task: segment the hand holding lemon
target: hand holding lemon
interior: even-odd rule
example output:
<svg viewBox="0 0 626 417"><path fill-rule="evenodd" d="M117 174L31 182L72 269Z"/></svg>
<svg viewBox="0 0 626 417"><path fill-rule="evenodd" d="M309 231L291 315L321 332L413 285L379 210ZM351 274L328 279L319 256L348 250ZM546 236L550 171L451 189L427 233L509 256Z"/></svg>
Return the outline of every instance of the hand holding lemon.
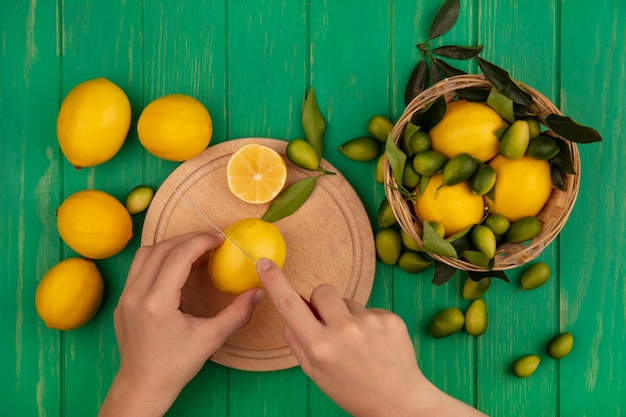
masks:
<svg viewBox="0 0 626 417"><path fill-rule="evenodd" d="M212 233L191 233L163 241L154 246L143 247L138 250L130 267L125 287L114 314L115 331L120 351L120 368L100 411L100 416L139 415L164 415L184 385L195 376L212 354L238 329L250 320L255 305L263 294L256 290L251 290L243 293L221 312L214 317L200 318L185 314L179 309L181 301L181 291L196 260L206 252L222 245L223 237Z"/></svg>

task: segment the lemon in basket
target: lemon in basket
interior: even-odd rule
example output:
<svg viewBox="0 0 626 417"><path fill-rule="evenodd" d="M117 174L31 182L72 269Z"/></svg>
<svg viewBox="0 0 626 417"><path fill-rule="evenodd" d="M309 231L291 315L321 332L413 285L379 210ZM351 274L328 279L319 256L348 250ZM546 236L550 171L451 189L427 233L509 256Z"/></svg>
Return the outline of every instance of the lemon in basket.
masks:
<svg viewBox="0 0 626 417"><path fill-rule="evenodd" d="M536 160L526 155L516 160L510 160L498 154L489 164L496 171L495 194L495 200L493 201L486 197L487 204L491 209L491 213L501 215L512 223L524 217L538 215L546 203L552 191L552 182L549 162L545 160Z"/></svg>
<svg viewBox="0 0 626 417"><path fill-rule="evenodd" d="M251 288L262 288L263 286L256 271L256 261L262 257L270 259L276 263L279 267L283 266L286 256L286 243L280 231L274 224L255 218L245 218L235 222L223 231L231 240L227 239L217 248L212 251L209 258L208 267L209 275L216 288L223 292L233 294L239 294ZM242 249L254 259L249 258L241 249Z"/></svg>
<svg viewBox="0 0 626 417"><path fill-rule="evenodd" d="M111 159L120 149L127 135L131 119L131 108L129 100L121 88L105 78L99 78L83 82L73 87L62 102L57 119L56 127L58 142L62 152L69 162L78 168L95 166Z"/></svg>
<svg viewBox="0 0 626 417"><path fill-rule="evenodd" d="M483 197L473 194L470 189L466 181L458 184L439 188L442 183L442 175L438 174L431 177L423 193L419 194L416 199L414 204L414 208L416 215L420 221L438 222L442 224L444 228L446 237L453 235L464 229L480 222L484 214L484 204Z"/></svg>
<svg viewBox="0 0 626 417"><path fill-rule="evenodd" d="M139 118L137 126L137 131L139 139L144 148L154 155L162 159L173 161L185 161L198 155L209 145L212 135L212 120L208 111L201 102L190 96L182 94L169 94L156 99L146 106Z"/></svg>
<svg viewBox="0 0 626 417"><path fill-rule="evenodd" d="M460 99L448 103L445 115L440 122L429 131L431 143L431 149L445 155L449 160L460 153L467 153L483 162L487 161L498 154L500 143L495 133L508 124L495 110L485 103L471 102Z"/></svg>
<svg viewBox="0 0 626 417"><path fill-rule="evenodd" d="M62 330L69 330L77 328L87 323L98 310L103 295L103 281L101 275L93 261L82 258L70 258L60 262L48 270L37 286L35 298L36 311L47 327Z"/></svg>

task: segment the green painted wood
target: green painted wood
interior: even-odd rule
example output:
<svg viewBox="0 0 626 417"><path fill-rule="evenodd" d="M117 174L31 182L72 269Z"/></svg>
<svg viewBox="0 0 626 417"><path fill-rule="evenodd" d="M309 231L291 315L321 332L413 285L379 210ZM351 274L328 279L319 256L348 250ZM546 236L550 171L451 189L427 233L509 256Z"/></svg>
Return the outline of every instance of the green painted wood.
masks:
<svg viewBox="0 0 626 417"><path fill-rule="evenodd" d="M59 104L58 75L58 60L56 54L56 6L54 2L38 5L23 3L10 5L2 1L0 8L1 65L0 70L0 152L3 156L0 172L3 186L0 196L0 279L2 289L0 297L0 366L3 376L0 386L0 400L6 410L13 410L22 415L60 415L61 370L58 359L63 350L63 337L58 333L49 331L35 312L35 288L47 269L56 263L61 248L57 236L54 209L59 203L59 148L53 141L56 118L55 111L42 111L46 108L55 109Z"/></svg>
<svg viewBox="0 0 626 417"><path fill-rule="evenodd" d="M6 186L0 194L0 261L4 285L0 300L0 367L6 376L0 384L0 401L16 415L65 416L94 415L118 367L118 358L111 317L141 232L142 215L133 217L135 236L124 253L97 263L105 278L106 290L101 310L85 328L63 333L47 329L35 314L33 298L37 282L50 266L74 253L58 239L53 210L71 193L86 188L103 189L123 201L129 189L141 183L157 187L178 164L161 160L144 151L137 139L136 122L143 107L159 96L175 92L193 95L206 105L214 119L213 143L245 136L268 136L286 140L303 136L300 118L303 97L312 85L328 125L324 156L345 175L360 195L376 231L376 212L384 194L382 186L374 183L374 164L349 161L334 149L350 138L366 134L367 118L378 113L398 118L403 112L404 85L419 56L415 43L425 40L431 19L444 0L379 2L175 1L152 0L140 2L0 2L0 149L5 158L0 170ZM462 333L439 341L428 337L427 326L436 311L452 305L464 309L470 304L459 296L465 276L460 273L442 288L431 285L432 268L416 277L378 263L370 306L392 309L406 321L423 373L439 387L493 415L619 415L623 410L626 287L621 279L626 271L622 258L626 202L620 181L624 176L624 100L626 8L620 1L590 5L583 1L461 1L461 12L456 26L434 44L485 44L482 56L509 70L516 79L538 88L570 117L597 128L605 139L604 143L581 146L582 170L581 193L563 234L538 258L552 266L553 278L542 288L522 293L518 292L520 268L509 273L511 284L495 281L485 298L490 314L489 332L477 339ZM264 373L237 371L209 362L185 389L168 414L172 416L345 416L298 368ZM59 102L74 84L103 75L124 88L132 104L133 120L128 139L119 154L104 165L76 172L58 150L54 129ZM571 355L557 363L542 352L551 335L568 330L574 333L575 345ZM535 375L522 381L508 371L513 358L525 353L539 353L543 361ZM476 72L476 64L458 63L461 68Z"/></svg>
<svg viewBox="0 0 626 417"><path fill-rule="evenodd" d="M141 26L141 11L137 4L109 4L93 1L63 3L59 11L61 59L61 87L63 96L78 83L97 77L105 77L118 85L130 96L134 89L139 87L141 68L134 63L135 55L140 56L140 38L136 35ZM134 237L125 251L111 258L95 262L105 281L106 289L99 312L92 321L79 330L64 333L63 356L58 359L63 370L62 403L64 416L95 415L106 393L117 368L118 358L112 324L112 313L124 283L125 278L134 250L138 246L140 231L139 224L135 222ZM141 150L135 141L128 140L117 155L108 162L95 167L76 170L64 158L61 164L63 198L83 189L95 189L105 191L123 202L127 193L141 179L141 166L132 162ZM63 245L62 258L77 256L75 252Z"/></svg>
<svg viewBox="0 0 626 417"><path fill-rule="evenodd" d="M626 269L623 253L624 245L626 200L621 179L625 178L626 144L624 138L626 114L624 109L626 89L623 81L626 75L626 30L623 22L626 17L626 5L621 2L610 2L589 8L579 0L562 4L561 102L564 112L579 121L596 127L605 139L603 143L581 149L582 169L581 194L561 238L560 326L562 331L571 330L576 340L570 360L561 362L559 373L564 389L560 393L560 414L586 416L623 414L626 407L626 401L623 396L626 329L626 291L623 279Z"/></svg>

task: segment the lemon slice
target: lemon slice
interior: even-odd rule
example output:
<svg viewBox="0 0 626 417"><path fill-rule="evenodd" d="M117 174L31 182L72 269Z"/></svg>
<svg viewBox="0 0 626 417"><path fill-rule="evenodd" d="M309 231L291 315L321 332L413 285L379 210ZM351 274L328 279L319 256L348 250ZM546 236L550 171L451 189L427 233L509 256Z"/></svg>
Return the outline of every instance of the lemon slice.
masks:
<svg viewBox="0 0 626 417"><path fill-rule="evenodd" d="M280 154L267 146L255 144L247 144L232 154L227 165L227 178L230 191L237 197L246 202L256 204L262 204L270 201L278 195L285 185L287 174L286 164Z"/></svg>

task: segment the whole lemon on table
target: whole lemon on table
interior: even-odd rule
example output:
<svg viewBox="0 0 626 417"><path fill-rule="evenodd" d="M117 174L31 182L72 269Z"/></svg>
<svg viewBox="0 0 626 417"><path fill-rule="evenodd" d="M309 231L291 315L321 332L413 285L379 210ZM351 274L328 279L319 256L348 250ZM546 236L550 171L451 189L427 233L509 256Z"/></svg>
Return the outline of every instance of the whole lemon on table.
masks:
<svg viewBox="0 0 626 417"><path fill-rule="evenodd" d="M98 310L103 295L103 281L101 275L93 261L82 258L69 258L53 266L44 276L37 287L35 298L35 305L38 314L48 327L61 330L70 330L82 326L92 318Z"/></svg>
<svg viewBox="0 0 626 417"><path fill-rule="evenodd" d="M420 221L438 222L442 224L445 230L445 237L453 235L466 228L480 222L484 214L484 203L483 198L472 193L466 181L455 185L440 187L442 183L442 175L438 174L431 177L423 193L419 194L416 199L414 204L414 208L416 215Z"/></svg>
<svg viewBox="0 0 626 417"><path fill-rule="evenodd" d="M190 96L182 94L169 94L156 99L146 106L139 117L137 129L139 139L144 148L157 157L172 161L182 161L190 159L198 155L208 146L212 136L212 120L208 111L201 102Z"/></svg>
<svg viewBox="0 0 626 417"><path fill-rule="evenodd" d="M120 149L128 133L131 119L131 108L129 100L121 88L105 78L98 78L80 83L69 92L62 102L58 116L56 126L58 142L61 150L70 163L78 168L95 166L111 159Z"/></svg>
<svg viewBox="0 0 626 417"><path fill-rule="evenodd" d="M535 216L541 211L550 196L552 189L552 182L549 162L545 160L538 160L531 158L526 155L516 160L510 160L498 154L489 164L496 172L495 193L495 200L493 201L486 197L486 202L491 209L491 213L504 216L510 222L514 222L524 217Z"/></svg>
<svg viewBox="0 0 626 417"><path fill-rule="evenodd" d="M471 102L460 99L448 103L443 119L429 131L431 143L431 149L444 155L450 159L461 153L467 153L483 162L487 161L498 154L500 142L496 136L496 132L508 124L495 110L485 103Z"/></svg>
<svg viewBox="0 0 626 417"><path fill-rule="evenodd" d="M263 257L273 260L279 267L283 266L286 256L286 243L280 231L274 224L255 218L246 218L237 221L225 229L224 233L240 247L235 246L230 240L225 239L221 246L211 251L208 264L209 275L216 288L224 293L239 294L251 288L262 288L263 286L256 271L256 261ZM252 260L238 248L243 250L253 258Z"/></svg>
<svg viewBox="0 0 626 417"><path fill-rule="evenodd" d="M57 226L60 236L67 245L82 256L91 259L101 259L110 257L121 251L127 244L132 236L132 221L129 213L124 206L114 197L104 192L96 190L85 190L74 193L64 200L57 210Z"/></svg>

